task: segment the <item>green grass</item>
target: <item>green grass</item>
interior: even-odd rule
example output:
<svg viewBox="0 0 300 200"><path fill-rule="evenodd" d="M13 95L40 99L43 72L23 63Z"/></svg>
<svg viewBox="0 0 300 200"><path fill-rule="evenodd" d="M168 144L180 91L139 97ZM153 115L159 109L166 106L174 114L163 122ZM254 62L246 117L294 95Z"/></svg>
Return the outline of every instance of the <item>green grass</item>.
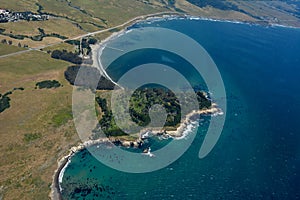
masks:
<svg viewBox="0 0 300 200"><path fill-rule="evenodd" d="M6 44L4 44L0 43L0 56L9 54L17 52L23 50L25 50L25 48L21 48L19 47Z"/></svg>
<svg viewBox="0 0 300 200"><path fill-rule="evenodd" d="M72 0L72 5L79 7L84 10L91 15L97 18L105 21L108 25L108 26L112 26L120 24L132 18L142 15L149 14L162 11L166 11L169 10L161 6L149 4L142 3L141 1L133 0L91 0L87 1L77 0Z"/></svg>
<svg viewBox="0 0 300 200"><path fill-rule="evenodd" d="M28 143L36 140L41 138L42 136L42 134L40 133L28 133L30 134L25 134L24 137L24 141Z"/></svg>
<svg viewBox="0 0 300 200"><path fill-rule="evenodd" d="M44 12L55 15L64 17L75 22L90 22L95 23L99 25L106 25L100 20L94 19L90 16L68 5L67 1L53 0L54 1L44 0L40 0L39 3L43 8L42 12Z"/></svg>
<svg viewBox="0 0 300 200"><path fill-rule="evenodd" d="M19 55L17 56L12 56L0 59L0 74L3 73L12 73L15 75L22 75L34 74L57 69L65 68L68 64L68 63L63 61L52 59L48 54L37 51L31 51Z"/></svg>
<svg viewBox="0 0 300 200"><path fill-rule="evenodd" d="M52 46L42 49L44 52L50 51L51 52L55 50L61 50L59 51L65 50L69 52L73 52L74 53L76 49L76 46L70 44L63 42L65 43L61 43L57 45Z"/></svg>
<svg viewBox="0 0 300 200"><path fill-rule="evenodd" d="M52 122L55 127L58 127L66 123L73 118L73 116L71 108L65 108L61 110L60 110L56 113L52 119Z"/></svg>
<svg viewBox="0 0 300 200"><path fill-rule="evenodd" d="M29 11L36 12L38 8L35 4L36 0L12 0L8 1L1 1L1 9L7 9L15 11Z"/></svg>
<svg viewBox="0 0 300 200"><path fill-rule="evenodd" d="M40 33L41 32L37 29L39 28L44 30L45 34L57 33L58 34L63 35L67 37L72 37L80 35L86 33L85 31L79 29L75 24L68 20L60 18L50 18L49 20L43 21L19 21L11 23L2 23L0 24L0 28L5 29L4 33L8 34L10 33L14 35L25 35L30 36L39 35Z"/></svg>

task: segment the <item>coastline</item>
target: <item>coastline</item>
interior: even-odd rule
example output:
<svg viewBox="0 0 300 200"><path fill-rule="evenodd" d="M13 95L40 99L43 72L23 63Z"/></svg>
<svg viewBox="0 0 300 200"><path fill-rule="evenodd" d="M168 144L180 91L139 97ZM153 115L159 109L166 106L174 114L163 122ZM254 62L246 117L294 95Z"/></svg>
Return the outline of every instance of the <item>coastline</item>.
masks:
<svg viewBox="0 0 300 200"><path fill-rule="evenodd" d="M172 138L176 140L184 139L188 134L190 130L190 125L195 125L195 120L192 119L196 116L207 115L215 116L219 115L223 115L222 110L213 102L210 108L199 110L194 110L190 113L186 115L184 119L176 129L171 131L167 130L154 128L152 129L145 129L141 130L138 134L138 138L134 140L120 139L119 137L107 138L102 138L95 140L89 140L76 146L72 147L69 151L69 153L58 161L58 167L55 171L53 177L53 181L51 185L51 191L49 196L53 200L62 200L60 183L61 183L63 178L64 172L66 168L69 164L72 157L78 152L84 149L94 145L105 144L105 143L112 144L116 143L121 146L129 148L131 147L138 148L140 144L143 144L143 140L146 139L142 137L149 132L154 136L163 136L166 138Z"/></svg>
<svg viewBox="0 0 300 200"><path fill-rule="evenodd" d="M117 86L121 88L123 88L122 87L112 80L106 72L106 71L103 67L101 63L100 59L99 59L102 54L102 53L106 46L106 43L110 41L112 39L124 32L125 32L125 29L120 30L122 31L116 32L112 34L108 37L99 43L92 45L91 46L92 52L91 50L92 56L92 60L93 62L92 67L93 67L97 68L100 72L102 76L109 80Z"/></svg>
<svg viewBox="0 0 300 200"><path fill-rule="evenodd" d="M77 152L84 148L83 144L79 144L78 146L73 147L70 149L68 154L59 160L58 161L58 167L55 171L54 173L52 182L51 187L51 191L49 195L50 199L55 200L62 200L60 186L60 180L62 177L62 173L63 173L65 168L67 167L71 157Z"/></svg>
<svg viewBox="0 0 300 200"><path fill-rule="evenodd" d="M173 15L165 15L158 17L150 17L134 21L130 24L118 32L113 33L108 37L99 43L91 46L92 50L92 59L95 66L96 63L98 69L113 82L106 73L98 59L102 52L108 42L121 34L125 33L131 25L141 22L146 22L150 20L167 20L180 19L199 20L214 21L223 22L244 24L255 25L262 25L254 22L240 21L216 19L201 17L186 15L180 13ZM54 173L52 182L51 187L51 191L49 197L54 200L62 199L61 195L60 186L60 178L62 178L62 174L67 166L72 156L78 152L91 145L107 142L112 142L106 138L104 139L90 141L83 143L71 148L68 154L62 158L58 160L58 166ZM191 121L192 116L197 115L215 115L222 114L222 111L218 108L216 104L214 104L210 109L194 111L186 116L186 118L179 126L176 131L166 131L169 136L176 138L177 137L179 138L183 136L178 134L178 132L182 131ZM261 26L281 27L288 28L294 28L298 29L300 27L295 27L282 25L278 24L273 24L269 23ZM159 134L162 133L161 129L160 131L155 131Z"/></svg>
<svg viewBox="0 0 300 200"><path fill-rule="evenodd" d="M217 21L233 23L243 23L247 24L247 22L229 21L227 20L213 19L201 17L186 15L178 13L178 14L167 15L159 16L151 16L144 19L139 19L134 21L130 24L119 31L112 34L103 40L101 42L91 46L92 50L92 54L93 66L99 69L101 73L113 82L109 77L103 67L100 60L98 59L101 55L108 42L126 32L132 25L137 24L141 22L152 22L158 20L166 20L183 19L196 20ZM72 147L67 155L62 158L58 160L58 166L54 173L52 182L51 187L51 191L49 195L50 199L55 200L61 200L60 180L58 180L64 176L60 173L64 173L64 169L68 166L69 161L74 154L78 152L91 145L95 145L101 143L110 142L112 141L107 138L103 139L86 141L85 143L81 143L76 146ZM206 110L193 111L194 112L187 115L185 120L179 126L176 131L168 131L170 135L168 136L175 138L176 136L179 138L183 136L178 136L177 130L182 130L190 122L190 118L196 114L208 114L210 113ZM126 146L130 146L132 142L126 141L122 145ZM163 133L161 130L156 130L156 135ZM220 110L217 109L219 113ZM212 109L216 109L215 107ZM142 135L141 133L138 134Z"/></svg>

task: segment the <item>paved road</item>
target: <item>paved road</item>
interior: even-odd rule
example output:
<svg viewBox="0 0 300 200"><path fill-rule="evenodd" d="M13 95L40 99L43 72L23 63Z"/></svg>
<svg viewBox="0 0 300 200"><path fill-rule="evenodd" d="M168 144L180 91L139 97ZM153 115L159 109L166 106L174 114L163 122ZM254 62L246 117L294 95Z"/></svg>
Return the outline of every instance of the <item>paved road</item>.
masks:
<svg viewBox="0 0 300 200"><path fill-rule="evenodd" d="M109 31L117 28L121 28L133 22L147 18L165 14L178 14L178 12L160 12L158 13L150 14L136 17L127 21L122 24L109 28L93 32L92 32L71 38L66 39L59 42L48 44L50 45L47 45L35 48L31 48L21 51L4 55L0 56L0 58L4 58L17 55L31 51L36 50L40 50L44 48L50 47L64 42L68 40L73 40L80 39L86 37L91 36Z"/></svg>

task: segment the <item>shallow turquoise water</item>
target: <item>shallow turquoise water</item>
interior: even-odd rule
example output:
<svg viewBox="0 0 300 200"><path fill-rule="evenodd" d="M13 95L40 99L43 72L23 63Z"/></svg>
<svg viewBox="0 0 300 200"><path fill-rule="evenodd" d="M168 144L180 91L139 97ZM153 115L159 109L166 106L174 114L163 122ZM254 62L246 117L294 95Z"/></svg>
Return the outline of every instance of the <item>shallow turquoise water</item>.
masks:
<svg viewBox="0 0 300 200"><path fill-rule="evenodd" d="M300 194L298 190L300 183L299 175L300 155L300 126L298 116L300 112L300 30L287 28L254 26L243 24L194 20L173 20L155 22L150 24L144 23L136 25L132 28L148 26L157 26L169 28L183 32L199 42L208 52L214 60L220 71L226 88L227 96L227 113L225 125L220 139L211 153L206 158L199 160L198 155L199 149L209 123L209 118L203 120L192 145L182 157L167 167L158 171L144 174L133 174L120 172L105 166L92 157L89 152L85 150L76 154L67 168L62 182L63 194L64 199L300 199ZM110 67L107 72L116 79L123 72ZM158 148L162 144L156 141L152 143ZM119 159L116 154L116 163ZM109 49L104 55L109 54Z"/></svg>

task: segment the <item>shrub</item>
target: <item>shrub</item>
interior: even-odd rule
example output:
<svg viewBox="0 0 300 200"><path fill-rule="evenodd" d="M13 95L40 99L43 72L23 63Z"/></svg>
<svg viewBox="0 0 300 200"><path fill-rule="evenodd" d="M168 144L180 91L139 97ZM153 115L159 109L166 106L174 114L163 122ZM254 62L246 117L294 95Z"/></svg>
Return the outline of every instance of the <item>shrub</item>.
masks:
<svg viewBox="0 0 300 200"><path fill-rule="evenodd" d="M65 50L62 51L58 50L54 50L51 55L51 57L55 59L59 59L63 60L76 64L82 64L82 58L79 57L78 54L70 52L68 52Z"/></svg>
<svg viewBox="0 0 300 200"><path fill-rule="evenodd" d="M88 41L89 44L96 44L98 42L97 39L93 38L90 38Z"/></svg>
<svg viewBox="0 0 300 200"><path fill-rule="evenodd" d="M57 88L61 86L61 85L58 81L54 80L50 81L52 80L47 80L43 81L36 83L36 87L38 87L40 89L49 88L47 89L52 88Z"/></svg>
<svg viewBox="0 0 300 200"><path fill-rule="evenodd" d="M9 103L11 99L6 95L3 95L3 97L0 93L0 113L9 108L10 107L10 103Z"/></svg>

